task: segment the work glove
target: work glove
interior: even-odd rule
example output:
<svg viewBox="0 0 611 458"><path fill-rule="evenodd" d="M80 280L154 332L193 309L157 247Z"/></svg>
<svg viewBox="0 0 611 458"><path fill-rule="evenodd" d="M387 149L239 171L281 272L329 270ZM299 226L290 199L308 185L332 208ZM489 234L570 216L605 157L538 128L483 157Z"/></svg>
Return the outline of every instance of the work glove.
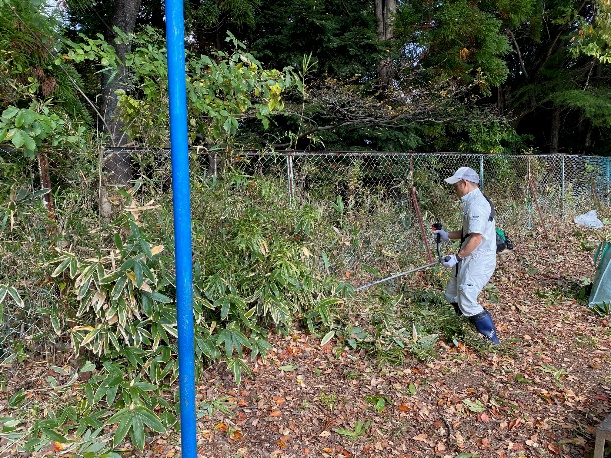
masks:
<svg viewBox="0 0 611 458"><path fill-rule="evenodd" d="M451 268L460 262L462 259L457 256L457 255L451 254L453 255L448 255L444 257L441 259L441 263L443 266L447 268Z"/></svg>
<svg viewBox="0 0 611 458"><path fill-rule="evenodd" d="M449 240L449 236L448 232L442 229L438 230L434 230L433 233L440 236L440 240L443 241L447 241Z"/></svg>

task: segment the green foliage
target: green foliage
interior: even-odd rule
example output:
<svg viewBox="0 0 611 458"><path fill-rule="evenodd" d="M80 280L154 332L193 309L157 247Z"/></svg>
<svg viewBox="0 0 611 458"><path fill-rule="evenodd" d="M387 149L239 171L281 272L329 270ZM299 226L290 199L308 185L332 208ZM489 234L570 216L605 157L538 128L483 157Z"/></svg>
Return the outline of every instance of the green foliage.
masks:
<svg viewBox="0 0 611 458"><path fill-rule="evenodd" d="M61 251L51 262L50 276L63 284L62 291L71 306L49 310L54 329L60 334L69 326L72 345L77 352L95 359L100 368L83 386L84 398L74 422L96 429L115 425L112 444L119 445L127 436L137 448L142 448L147 433L162 431L176 423L176 406L166 400L166 390L177 380L178 370L176 347L175 288L173 284L173 260L165 255L171 219L140 213L146 210L134 210L134 190L120 192L132 214L122 216L111 224L112 244L109 250L95 257ZM275 181L227 172L224 180L206 179L199 182L194 197L208 203L203 213L194 212L194 313L197 374L207 361L224 360L238 384L249 370L243 359L264 354L271 348L265 337L269 325L287 330L302 320L314 329L331 329L334 325L335 309L343 300L331 296L340 292L338 282L317 276L313 239L320 214L307 207L303 210L292 208ZM156 211L169 216L169 208ZM161 240L149 236L153 229ZM160 417L155 413L160 407L163 413Z"/></svg>
<svg viewBox="0 0 611 458"><path fill-rule="evenodd" d="M493 13L482 9L486 5L464 1L435 3L425 2L407 2L399 8L397 20L397 34L405 40L418 46L407 48L408 53L418 53L411 57L423 64L425 68L432 70L442 78L452 77L469 84L473 84L485 94L489 94L492 87L505 82L509 72L503 58L510 50L509 42L502 30L502 24Z"/></svg>
<svg viewBox="0 0 611 458"><path fill-rule="evenodd" d="M21 307L24 307L24 303L21 297L15 287L6 285L0 284L0 323L2 322L3 316L3 302L7 297L11 297L15 304Z"/></svg>
<svg viewBox="0 0 611 458"><path fill-rule="evenodd" d="M228 356L247 339L239 330L244 326L251 335L260 335L259 323L271 323L282 328L290 327L296 317L305 320L312 329L320 324L328 328L332 322L333 307L341 303L340 299L328 297L338 292L339 285L316 274L316 251L314 227L322 216L308 206L293 208L277 182L267 179L257 179L237 173L228 173L222 181L202 183L197 196L204 202L225 202L221 205L194 206L195 233L194 238L196 267L195 281L196 303L204 309L216 311L214 322L227 322L225 333L219 337ZM260 349L259 343L253 342L251 350L256 355Z"/></svg>
<svg viewBox="0 0 611 458"><path fill-rule="evenodd" d="M468 136L468 140L459 144L459 150L465 152L489 154L512 154L522 149L524 139L517 134L514 128L501 118L484 121L480 120L466 125L466 131Z"/></svg>
<svg viewBox="0 0 611 458"><path fill-rule="evenodd" d="M595 304L590 307L593 313L599 316L603 317L609 315L611 312L611 303L606 302L602 302L599 304Z"/></svg>
<svg viewBox="0 0 611 458"><path fill-rule="evenodd" d="M283 109L282 94L288 87L301 84L288 68L285 72L263 69L261 65L233 35L229 34L227 41L233 45L233 52L227 53L221 51L208 55L193 56L189 54L187 60L187 90L189 135L193 141L199 133L208 144L229 144L236 135L240 123L249 118L255 118L261 121L264 127L268 126L270 115ZM117 30L120 42L131 44L132 51L126 56L124 64L132 69L129 93L122 89L118 91L120 114L128 128L130 136L145 144L156 145L167 143L169 138L168 126L167 59L165 46L161 34L151 27L146 27L140 35L128 36ZM83 43L70 42L69 58L76 62L93 61L103 66L108 73L116 74L119 63L114 47L105 42L101 36L94 38L82 36Z"/></svg>
<svg viewBox="0 0 611 458"><path fill-rule="evenodd" d="M367 402L373 405L375 410L379 413L383 411L386 405L392 405L392 401L386 396L378 394L374 395L364 397Z"/></svg>
<svg viewBox="0 0 611 458"><path fill-rule="evenodd" d="M358 439L361 436L365 435L371 424L370 420L364 422L360 420L356 420L352 429L346 428L340 428L334 429L335 432L343 436L346 436L354 440Z"/></svg>
<svg viewBox="0 0 611 458"><path fill-rule="evenodd" d="M572 39L575 45L571 48L571 52L576 56L580 54L591 56L603 63L611 63L611 5L605 1L599 0L594 2L594 10L595 12L591 18L578 18L578 25L577 30Z"/></svg>
<svg viewBox="0 0 611 458"><path fill-rule="evenodd" d="M357 0L344 1L340 5L334 0L292 0L279 2L275 1L262 2L252 24L241 29L239 37L249 44L254 55L268 66L279 68L288 66L299 68L303 55L311 55L317 64L309 73L321 78L357 79L374 73L377 65L386 52L385 47L376 39L376 20L373 9L373 2L364 3Z"/></svg>
<svg viewBox="0 0 611 458"><path fill-rule="evenodd" d="M0 118L0 143L10 140L14 147L23 151L26 158L33 159L37 151L43 146L56 148L69 146L79 148L85 148L87 138L85 126L73 126L70 122L61 117L57 112L53 112L49 104L41 104L34 102L30 107L20 109L14 106L8 107L2 114Z"/></svg>
<svg viewBox="0 0 611 458"><path fill-rule="evenodd" d="M23 130L35 140L40 135L47 136L55 129L48 129L46 125L56 123L60 118L65 125L91 122L91 118L79 98L80 77L71 65L61 60L57 64L54 61L61 47L61 23L50 7L45 10L46 0L29 0L25 1L5 0L0 5L0 111L10 107L21 109L27 107L38 114L41 118L40 132L28 132L27 123ZM33 144L27 136L19 140L19 133L15 144L25 144L28 150L33 151ZM51 108L59 119L43 119L50 114L44 111ZM76 136L84 132L75 127ZM32 118L33 114L24 113L25 118Z"/></svg>
<svg viewBox="0 0 611 458"><path fill-rule="evenodd" d="M578 111L585 118L591 121L594 126L607 127L611 127L611 90L608 88L592 88L588 90L580 90L576 89L559 92L553 96L553 101L559 105Z"/></svg>
<svg viewBox="0 0 611 458"><path fill-rule="evenodd" d="M81 259L70 253L64 253L53 261L56 266L51 275L56 278L65 273L65 279L72 282L70 292L79 305L73 317L79 324L72 328L72 338L77 351L81 348L89 350L99 356L120 352L125 347L146 345L151 352L156 351L161 342L170 345L170 336L177 336L172 299L163 294L171 283L167 269L169 260L161 255L163 245L152 246L132 219L128 219L129 233L125 243L117 233L114 239L116 247L110 256L93 259Z"/></svg>

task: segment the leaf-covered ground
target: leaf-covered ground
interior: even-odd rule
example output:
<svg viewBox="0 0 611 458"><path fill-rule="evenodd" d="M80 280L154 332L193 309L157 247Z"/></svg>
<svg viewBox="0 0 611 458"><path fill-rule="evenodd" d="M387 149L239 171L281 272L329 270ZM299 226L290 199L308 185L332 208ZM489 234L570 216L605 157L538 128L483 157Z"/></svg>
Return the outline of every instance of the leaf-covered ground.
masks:
<svg viewBox="0 0 611 458"><path fill-rule="evenodd" d="M495 319L502 345L493 349L477 349L450 342L438 342L438 358L426 363L408 357L401 366L381 366L362 352L335 348L335 341L321 347L319 338L299 332L289 336L269 335L275 349L269 355L250 364L253 373L237 388L230 373L222 366L209 367L197 389L198 411L210 413L198 419L198 457L471 457L589 457L593 450L595 426L611 412L611 329L608 317L599 317L575 299L585 279L593 277L594 270L591 250L600 234L573 226L558 230L546 240L541 233L518 240L514 252L502 255L492 282L497 289L485 304ZM179 438L174 434L151 440L143 452L126 452L125 456L150 457L180 457ZM405 280L420 288L424 277L417 276ZM45 456L56 456L49 450Z"/></svg>

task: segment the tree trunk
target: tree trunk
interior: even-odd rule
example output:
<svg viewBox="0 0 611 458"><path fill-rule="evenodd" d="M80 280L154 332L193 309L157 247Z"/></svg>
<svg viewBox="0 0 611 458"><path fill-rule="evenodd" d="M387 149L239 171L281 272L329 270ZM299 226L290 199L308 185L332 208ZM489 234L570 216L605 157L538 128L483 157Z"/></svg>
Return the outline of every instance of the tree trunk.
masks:
<svg viewBox="0 0 611 458"><path fill-rule="evenodd" d="M375 0L375 12L377 20L377 33L379 41L385 41L393 39L393 23L397 8L397 0ZM383 59L378 66L378 74L380 86L383 90L388 89L394 75L392 64L392 59L390 58Z"/></svg>
<svg viewBox="0 0 611 458"><path fill-rule="evenodd" d="M397 7L397 0L375 0L375 12L377 19L377 31L378 39L382 41L392 39L393 37L393 22Z"/></svg>
<svg viewBox="0 0 611 458"><path fill-rule="evenodd" d="M127 44L120 44L115 42L117 36L114 31L109 41L114 47L121 63L116 75L106 75L103 82L102 105L102 113L106 123L107 133L113 146L123 146L128 142L123 131L124 126L117 116L117 97L114 93L119 89L126 88L128 68L121 64L125 61L125 57L131 50L131 46ZM133 33L142 0L116 0L112 22L112 26L127 34ZM121 160L122 156L113 154L105 158L104 170L109 183L119 185L126 185L132 177L129 161Z"/></svg>
<svg viewBox="0 0 611 458"><path fill-rule="evenodd" d="M560 108L555 108L553 114L551 128L551 135L550 154L558 154L559 150L559 139L561 119L561 112Z"/></svg>
<svg viewBox="0 0 611 458"><path fill-rule="evenodd" d="M38 152L37 157L39 169L40 179L41 188L51 190L52 188L50 170L48 156L42 152ZM50 192L42 197L45 204L46 209L50 219L54 220L54 212L52 196L51 192Z"/></svg>

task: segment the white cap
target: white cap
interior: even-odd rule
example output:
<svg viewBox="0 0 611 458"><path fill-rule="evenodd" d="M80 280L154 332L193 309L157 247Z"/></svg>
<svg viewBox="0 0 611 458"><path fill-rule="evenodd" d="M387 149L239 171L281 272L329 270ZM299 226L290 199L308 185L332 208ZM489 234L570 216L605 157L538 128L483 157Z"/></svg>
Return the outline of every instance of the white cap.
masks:
<svg viewBox="0 0 611 458"><path fill-rule="evenodd" d="M462 180L469 181L479 185L479 176L472 168L466 167L461 167L455 172L453 176L445 179L444 181L450 184L454 184Z"/></svg>

